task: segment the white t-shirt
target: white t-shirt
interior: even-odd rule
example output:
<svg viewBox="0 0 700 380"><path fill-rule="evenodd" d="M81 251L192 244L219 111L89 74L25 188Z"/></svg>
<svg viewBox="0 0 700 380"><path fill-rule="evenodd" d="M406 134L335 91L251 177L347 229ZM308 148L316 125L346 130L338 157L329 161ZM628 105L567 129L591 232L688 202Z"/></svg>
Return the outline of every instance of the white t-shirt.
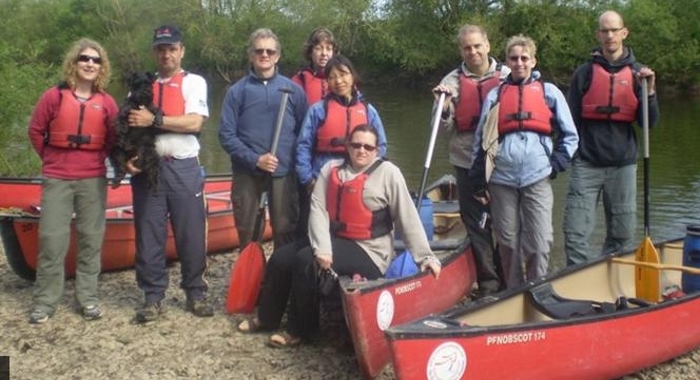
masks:
<svg viewBox="0 0 700 380"><path fill-rule="evenodd" d="M156 150L160 156L169 156L178 159L197 157L200 149L200 145L196 136L190 134L172 133L163 133L156 136ZM209 114L207 102L207 84L204 78L196 74L189 73L183 77L182 86L182 91L185 102L185 114L199 114L206 118ZM166 82L170 79L162 80L159 77L158 82Z"/></svg>

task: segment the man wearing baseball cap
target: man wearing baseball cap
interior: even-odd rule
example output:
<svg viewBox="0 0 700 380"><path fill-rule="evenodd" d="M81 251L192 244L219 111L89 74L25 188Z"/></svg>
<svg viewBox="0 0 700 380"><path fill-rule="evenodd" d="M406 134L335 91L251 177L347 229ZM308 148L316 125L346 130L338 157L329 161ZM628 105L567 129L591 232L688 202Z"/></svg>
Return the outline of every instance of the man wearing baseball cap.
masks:
<svg viewBox="0 0 700 380"><path fill-rule="evenodd" d="M182 42L182 34L179 29L175 26L171 25L163 25L154 30L154 34L153 43L152 45L154 48L159 45L166 44L177 44Z"/></svg>
<svg viewBox="0 0 700 380"><path fill-rule="evenodd" d="M155 321L164 311L162 301L169 283L165 253L168 223L172 225L177 253L181 264L182 278L180 284L186 295L186 310L199 317L213 316L213 310L206 300L207 284L204 278L206 267L206 215L203 189L205 180L198 158L200 146L197 136L209 114L207 103L207 84L203 77L184 71L180 65L185 52L180 29L172 25L163 25L154 30L152 47L158 68L158 76L153 85L153 105L158 110L154 113L145 108L131 111L128 122L131 127L154 127L160 129L156 139L156 150L161 157L159 180L155 194L148 186L145 176L137 175L141 171L131 162L130 167L134 209L134 220L136 231L136 277L138 286L144 293L145 303L137 310L135 321L141 323Z"/></svg>

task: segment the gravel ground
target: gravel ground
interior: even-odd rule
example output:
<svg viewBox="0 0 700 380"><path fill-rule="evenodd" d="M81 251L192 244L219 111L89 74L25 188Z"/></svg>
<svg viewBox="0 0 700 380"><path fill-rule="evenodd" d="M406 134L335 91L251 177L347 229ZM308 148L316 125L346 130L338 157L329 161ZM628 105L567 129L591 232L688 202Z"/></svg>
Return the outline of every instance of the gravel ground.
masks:
<svg viewBox="0 0 700 380"><path fill-rule="evenodd" d="M166 298L167 313L155 323L144 325L132 324L135 307L141 302L141 294L136 286L133 270L104 274L99 278L104 316L100 321L86 322L73 310L74 281L67 281L63 302L55 315L44 325L34 326L26 322L31 306L32 284L16 276L9 267L3 251L0 255L0 323L2 327L0 354L11 356L11 379L257 379L360 379L361 375L355 361L351 342L340 317L331 313L323 320L322 339L292 350L271 349L265 346L266 335L245 335L234 330L234 318L223 312L230 265L236 252L209 256L210 299L217 307L216 316L201 320L184 311L184 293L178 288L179 264L175 263L170 267L171 283ZM668 362L623 379L628 380L654 379L675 380L700 378L700 349ZM377 378L381 380L393 379L393 372L388 368Z"/></svg>

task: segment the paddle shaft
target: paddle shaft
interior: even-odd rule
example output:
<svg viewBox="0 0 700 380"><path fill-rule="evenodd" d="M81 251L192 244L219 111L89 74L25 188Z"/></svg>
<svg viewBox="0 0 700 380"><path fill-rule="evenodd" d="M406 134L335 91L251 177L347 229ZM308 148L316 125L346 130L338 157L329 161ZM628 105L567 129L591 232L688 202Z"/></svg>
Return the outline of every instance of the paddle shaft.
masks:
<svg viewBox="0 0 700 380"><path fill-rule="evenodd" d="M648 98L647 78L645 77L641 79L642 87L642 122L644 146L643 168L644 174L643 184L644 188L644 233L646 237L650 236L650 229L649 206L650 202L649 189L649 158L650 154L649 149L649 121Z"/></svg>
<svg viewBox="0 0 700 380"><path fill-rule="evenodd" d="M693 274L700 275L700 268L668 264L659 264L618 258L611 258L612 262L621 264L638 266L662 270L672 270L685 272Z"/></svg>
<svg viewBox="0 0 700 380"><path fill-rule="evenodd" d="M441 92L439 97L437 106L433 115L431 133L426 155L418 196L416 200L416 206L419 213L420 211L423 197L425 190L429 169L431 164L434 147L440 122L440 116L443 109L446 96L446 92Z"/></svg>
<svg viewBox="0 0 700 380"><path fill-rule="evenodd" d="M283 122L289 95L293 91L289 88L281 88L278 90L282 92L282 97L274 131L270 154L274 156L277 150ZM262 235L261 231L262 229L264 211L268 196L268 189L271 185L272 175L270 172L266 179L266 186L260 197L259 202L258 213L256 217L252 240L256 242L259 242Z"/></svg>

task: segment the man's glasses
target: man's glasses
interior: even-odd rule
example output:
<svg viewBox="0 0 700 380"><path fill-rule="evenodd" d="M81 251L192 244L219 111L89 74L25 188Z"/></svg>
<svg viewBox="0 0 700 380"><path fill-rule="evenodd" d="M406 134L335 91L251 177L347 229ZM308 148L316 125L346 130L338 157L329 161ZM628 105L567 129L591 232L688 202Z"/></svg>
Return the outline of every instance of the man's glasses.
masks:
<svg viewBox="0 0 700 380"><path fill-rule="evenodd" d="M599 29L599 32L603 34L611 33L615 34L621 31L624 28L611 28L607 29Z"/></svg>
<svg viewBox="0 0 700 380"><path fill-rule="evenodd" d="M102 63L102 59L101 58L97 56L93 56L81 54L81 55L78 56L77 61L80 62L87 62L91 61L95 64L100 64Z"/></svg>
<svg viewBox="0 0 700 380"><path fill-rule="evenodd" d="M375 150L376 148L376 146L371 145L367 144L351 142L350 144L349 142L350 147L356 150L359 150L360 148L364 148L365 151L371 152Z"/></svg>
<svg viewBox="0 0 700 380"><path fill-rule="evenodd" d="M527 63L530 59L530 57L526 56L509 56L508 59L512 62L518 62L518 60L522 61L523 63Z"/></svg>
<svg viewBox="0 0 700 380"><path fill-rule="evenodd" d="M276 50L272 49L264 49L260 48L262 49L255 49L254 51L256 55L261 56L266 53L269 56L274 56L277 52Z"/></svg>

